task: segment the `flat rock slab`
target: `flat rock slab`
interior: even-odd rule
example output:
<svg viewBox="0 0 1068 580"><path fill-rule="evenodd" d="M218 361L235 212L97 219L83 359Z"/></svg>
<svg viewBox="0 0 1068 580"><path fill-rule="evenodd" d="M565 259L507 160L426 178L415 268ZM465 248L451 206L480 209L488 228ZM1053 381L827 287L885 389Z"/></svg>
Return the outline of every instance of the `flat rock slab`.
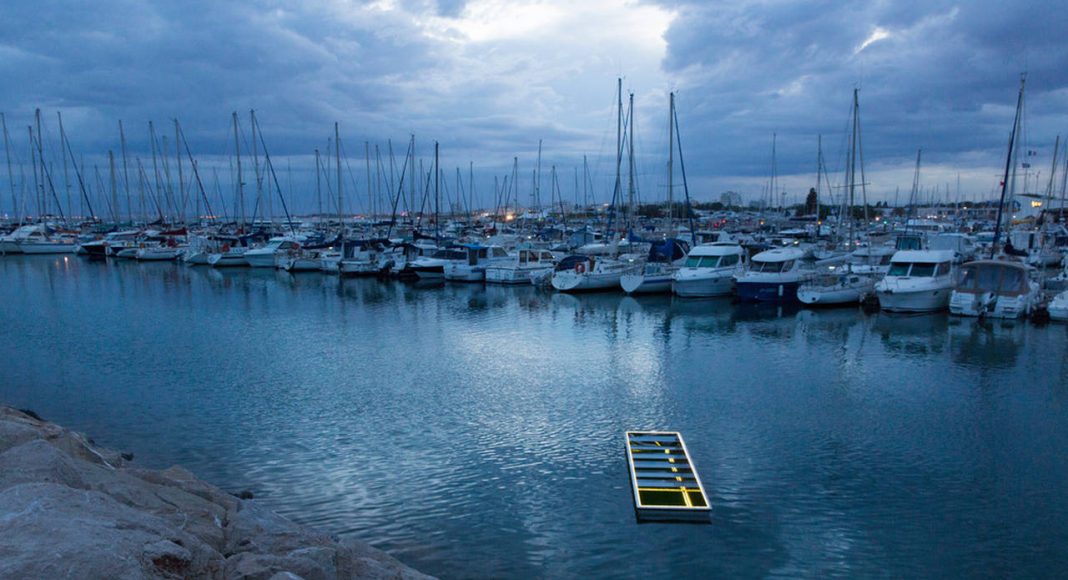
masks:
<svg viewBox="0 0 1068 580"><path fill-rule="evenodd" d="M196 478L192 473L177 467L160 471L135 468L117 452L96 447L86 437L8 407L0 406L0 578L237 578L250 580L372 578L420 579L429 578L362 542L338 539L297 525L250 500L242 500Z"/></svg>

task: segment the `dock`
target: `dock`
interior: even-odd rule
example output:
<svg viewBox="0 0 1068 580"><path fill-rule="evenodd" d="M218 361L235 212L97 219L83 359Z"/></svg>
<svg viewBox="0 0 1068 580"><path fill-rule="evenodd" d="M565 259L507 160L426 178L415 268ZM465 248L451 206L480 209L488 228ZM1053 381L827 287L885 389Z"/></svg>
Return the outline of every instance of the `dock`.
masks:
<svg viewBox="0 0 1068 580"><path fill-rule="evenodd" d="M705 491L680 433L676 432L640 431L627 431L626 436L627 455L636 515L639 521L670 521L709 522L711 509Z"/></svg>

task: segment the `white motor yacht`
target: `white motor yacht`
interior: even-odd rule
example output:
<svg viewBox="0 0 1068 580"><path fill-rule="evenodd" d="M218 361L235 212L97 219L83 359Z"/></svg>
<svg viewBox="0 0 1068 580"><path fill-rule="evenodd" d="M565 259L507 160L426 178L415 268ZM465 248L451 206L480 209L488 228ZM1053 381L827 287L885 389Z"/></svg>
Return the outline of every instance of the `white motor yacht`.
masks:
<svg viewBox="0 0 1068 580"><path fill-rule="evenodd" d="M466 262L467 258L467 252L463 248L457 247L449 247L438 250L430 255L417 258L410 262L408 268L417 275L420 280L444 280L444 272L446 264L453 262Z"/></svg>
<svg viewBox="0 0 1068 580"><path fill-rule="evenodd" d="M445 264L443 270L444 278L449 281L478 282L486 281L486 268L493 265L510 263L514 260L503 247L494 245L490 246L472 245L466 245L462 246L466 251L466 260L461 262L451 261Z"/></svg>
<svg viewBox="0 0 1068 580"><path fill-rule="evenodd" d="M745 250L735 242L722 241L698 245L690 251L683 266L674 273L672 287L675 294L684 297L706 297L727 296L734 292L735 284L735 276L745 271Z"/></svg>
<svg viewBox="0 0 1068 580"><path fill-rule="evenodd" d="M805 253L803 249L788 247L771 249L757 254L750 261L748 271L735 275L736 293L741 300L755 302L797 302L797 289L812 273L801 268L801 261Z"/></svg>
<svg viewBox="0 0 1068 580"><path fill-rule="evenodd" d="M299 249L302 239L291 236L272 237L265 246L248 250L244 254L244 258L250 267L273 268L277 267L277 259L280 255L284 255L287 251Z"/></svg>
<svg viewBox="0 0 1068 580"><path fill-rule="evenodd" d="M533 280L551 272L556 263L556 259L553 253L548 250L523 248L517 251L510 262L488 265L485 272L485 281L490 284L530 284Z"/></svg>
<svg viewBox="0 0 1068 580"><path fill-rule="evenodd" d="M953 265L956 253L951 250L901 250L894 254L887 275L874 286L882 309L892 312L929 312L943 310L948 307L953 288L956 286L956 271Z"/></svg>

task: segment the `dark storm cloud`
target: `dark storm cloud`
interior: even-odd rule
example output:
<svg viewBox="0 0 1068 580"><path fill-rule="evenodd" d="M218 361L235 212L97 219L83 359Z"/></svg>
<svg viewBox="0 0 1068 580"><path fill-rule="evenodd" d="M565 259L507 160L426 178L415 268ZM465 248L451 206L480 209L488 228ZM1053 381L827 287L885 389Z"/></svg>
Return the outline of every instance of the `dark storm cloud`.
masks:
<svg viewBox="0 0 1068 580"><path fill-rule="evenodd" d="M1029 116L1033 146L1051 147L1054 134L1068 129L1064 116L1068 83L1068 44L1062 40L1068 17L1045 2L948 2L721 2L686 4L666 35L668 50L663 67L679 81L690 129L705 136L700 154L710 161L708 172L721 175L768 174L771 134L777 131L781 172L813 172L817 133L824 133L824 145L843 142L853 87L859 87L866 159L872 164L907 164L921 146L930 162L953 163L979 154L990 162L1000 155L1010 128L1020 72L1029 73Z"/></svg>
<svg viewBox="0 0 1068 580"><path fill-rule="evenodd" d="M790 190L807 189L807 174L814 171L817 134L822 136L830 170L840 169L853 87L859 87L865 151L875 192L909 186L916 149L923 147L932 171L961 171L979 187L1003 158L1020 71L1028 70L1028 138L1033 148L1049 149L1055 133L1068 130L1068 44L1061 39L1068 20L1063 11L1042 3L946 2L701 2L544 4L510 14L516 3L449 0L182 2L103 0L91 4L51 1L9 1L0 24L0 105L25 162L25 129L37 107L44 109L46 130L54 141L58 109L77 151L98 160L118 144L117 120L123 119L133 153L148 156L147 121L173 141L173 117L180 119L195 152L223 168L232 149L231 110L241 114L246 148L248 110L255 108L273 155L307 169L313 148L325 150L339 120L348 153L359 158L365 140L384 146L390 137L399 156L410 134L416 134L422 156L440 139L451 163L485 168L484 180L507 173L517 154L528 175L542 138L546 165L580 166L584 152L607 166L614 161L614 77L621 72L636 95L639 155L643 191L662 196L667 90L679 90L679 115L692 191L706 199L727 188L756 190L769 173L772 133L777 133L779 172L797 177ZM634 24L607 18L649 9L654 4L675 15L662 38L637 39ZM651 30L657 15L641 12ZM599 176L611 174L615 167L598 167Z"/></svg>

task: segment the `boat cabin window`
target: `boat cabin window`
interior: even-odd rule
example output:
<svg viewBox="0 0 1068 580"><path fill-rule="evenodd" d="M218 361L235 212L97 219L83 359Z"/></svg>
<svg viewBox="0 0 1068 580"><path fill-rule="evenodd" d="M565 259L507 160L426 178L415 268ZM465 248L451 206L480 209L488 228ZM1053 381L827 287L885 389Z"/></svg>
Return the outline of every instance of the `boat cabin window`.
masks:
<svg viewBox="0 0 1068 580"><path fill-rule="evenodd" d="M933 277L936 269L936 264L932 263L914 263L912 267L910 274L913 277Z"/></svg>
<svg viewBox="0 0 1068 580"><path fill-rule="evenodd" d="M939 277L949 275L951 271L951 264L948 262L943 262L938 264L937 270L935 275Z"/></svg>
<svg viewBox="0 0 1068 580"><path fill-rule="evenodd" d="M739 259L739 255L726 255L721 257L718 266L721 267L728 267L737 265Z"/></svg>
<svg viewBox="0 0 1068 580"><path fill-rule="evenodd" d="M790 271L793 268L794 260L790 260L782 262L768 262L753 260L751 264L751 271L767 273L777 273Z"/></svg>
<svg viewBox="0 0 1068 580"><path fill-rule="evenodd" d="M492 253L492 257L507 257L507 252L503 248L495 247L491 249ZM536 260L536 255L535 258Z"/></svg>

